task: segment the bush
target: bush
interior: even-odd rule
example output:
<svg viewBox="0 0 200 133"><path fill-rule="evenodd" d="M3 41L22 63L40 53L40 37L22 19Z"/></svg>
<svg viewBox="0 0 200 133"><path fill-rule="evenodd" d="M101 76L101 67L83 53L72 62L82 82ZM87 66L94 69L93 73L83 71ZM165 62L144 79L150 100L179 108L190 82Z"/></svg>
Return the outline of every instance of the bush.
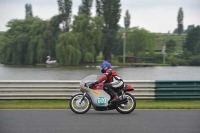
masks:
<svg viewBox="0 0 200 133"><path fill-rule="evenodd" d="M193 56L189 58L189 65L196 66L200 66L200 55L196 55L198 56Z"/></svg>
<svg viewBox="0 0 200 133"><path fill-rule="evenodd" d="M169 62L171 66L177 66L178 65L178 61L177 58L171 57L168 59L168 63Z"/></svg>
<svg viewBox="0 0 200 133"><path fill-rule="evenodd" d="M181 59L179 59L178 62L179 65L182 66L187 66L189 64L187 60Z"/></svg>
<svg viewBox="0 0 200 133"><path fill-rule="evenodd" d="M119 62L123 62L123 56L118 56L118 60Z"/></svg>
<svg viewBox="0 0 200 133"><path fill-rule="evenodd" d="M155 54L154 59L155 64L156 63L160 63L163 62L163 56L165 56L161 53L159 54Z"/></svg>
<svg viewBox="0 0 200 133"><path fill-rule="evenodd" d="M167 59L167 60L170 64L172 66L179 66L177 65L183 66L188 65L188 61L186 60L177 58L175 55L170 55Z"/></svg>
<svg viewBox="0 0 200 133"><path fill-rule="evenodd" d="M188 61L183 59L178 59L178 65L183 66L184 66L188 65Z"/></svg>

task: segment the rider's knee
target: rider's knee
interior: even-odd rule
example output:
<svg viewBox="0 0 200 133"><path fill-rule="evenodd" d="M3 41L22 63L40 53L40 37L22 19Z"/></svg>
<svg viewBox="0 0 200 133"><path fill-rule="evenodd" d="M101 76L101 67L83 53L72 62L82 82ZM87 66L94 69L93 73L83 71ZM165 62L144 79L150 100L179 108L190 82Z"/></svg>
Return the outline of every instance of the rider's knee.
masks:
<svg viewBox="0 0 200 133"><path fill-rule="evenodd" d="M109 90L110 89L110 85L109 84L105 84L103 88L105 91Z"/></svg>

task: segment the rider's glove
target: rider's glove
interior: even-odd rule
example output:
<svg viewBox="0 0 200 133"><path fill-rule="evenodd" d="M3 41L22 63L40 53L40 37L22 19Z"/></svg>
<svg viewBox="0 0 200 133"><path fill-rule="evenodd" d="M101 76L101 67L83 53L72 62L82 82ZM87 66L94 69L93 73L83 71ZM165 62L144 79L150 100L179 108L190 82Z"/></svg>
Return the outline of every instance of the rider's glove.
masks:
<svg viewBox="0 0 200 133"><path fill-rule="evenodd" d="M91 88L95 85L98 84L98 81L94 82L93 81L90 85L89 83L89 88Z"/></svg>

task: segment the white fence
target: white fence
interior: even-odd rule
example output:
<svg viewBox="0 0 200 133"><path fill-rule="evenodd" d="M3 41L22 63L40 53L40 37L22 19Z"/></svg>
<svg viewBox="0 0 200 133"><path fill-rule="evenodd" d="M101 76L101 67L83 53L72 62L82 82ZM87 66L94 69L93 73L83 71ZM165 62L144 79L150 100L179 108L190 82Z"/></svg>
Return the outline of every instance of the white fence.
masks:
<svg viewBox="0 0 200 133"><path fill-rule="evenodd" d="M3 80L5 81L0 81L0 99L70 99L73 94L80 92L79 87L79 81L74 81L54 80L50 81L50 80L41 81L37 80L25 81L27 80L20 81L22 80ZM131 92L130 93L135 96L136 99L155 99L155 81L147 80L125 80L125 84L131 84L134 88L135 90Z"/></svg>

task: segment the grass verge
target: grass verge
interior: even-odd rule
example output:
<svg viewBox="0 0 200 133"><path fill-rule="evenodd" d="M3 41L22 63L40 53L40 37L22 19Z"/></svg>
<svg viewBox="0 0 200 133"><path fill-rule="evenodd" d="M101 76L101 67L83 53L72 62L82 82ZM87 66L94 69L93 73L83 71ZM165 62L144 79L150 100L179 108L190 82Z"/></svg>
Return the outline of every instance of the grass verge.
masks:
<svg viewBox="0 0 200 133"><path fill-rule="evenodd" d="M0 109L69 109L69 100L1 100L0 103ZM136 103L136 109L200 109L200 100L137 100Z"/></svg>

